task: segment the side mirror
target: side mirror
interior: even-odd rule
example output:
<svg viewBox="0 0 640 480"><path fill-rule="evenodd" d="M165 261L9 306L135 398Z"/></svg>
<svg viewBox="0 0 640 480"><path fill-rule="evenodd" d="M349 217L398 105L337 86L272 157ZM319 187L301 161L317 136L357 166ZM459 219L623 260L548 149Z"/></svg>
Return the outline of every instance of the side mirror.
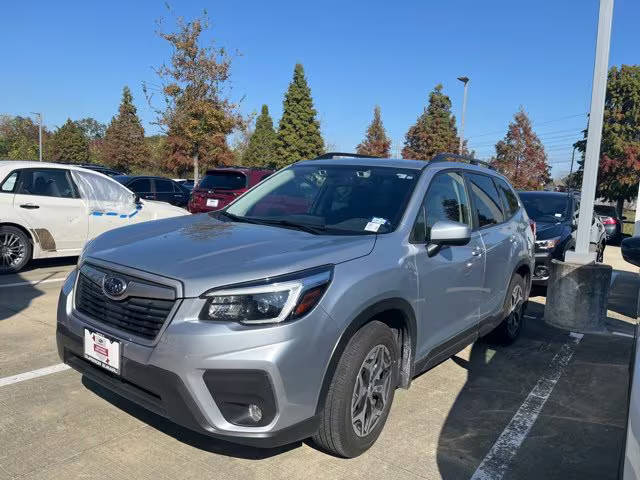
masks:
<svg viewBox="0 0 640 480"><path fill-rule="evenodd" d="M134 200L135 204L140 204L141 202L141 200L140 195L136 193L134 196Z"/></svg>
<svg viewBox="0 0 640 480"><path fill-rule="evenodd" d="M470 241L471 235L471 230L469 226L458 222L448 221L438 221L432 226L430 233L430 239L427 245L427 249L429 256L431 256L438 252L441 247L447 245L465 245Z"/></svg>

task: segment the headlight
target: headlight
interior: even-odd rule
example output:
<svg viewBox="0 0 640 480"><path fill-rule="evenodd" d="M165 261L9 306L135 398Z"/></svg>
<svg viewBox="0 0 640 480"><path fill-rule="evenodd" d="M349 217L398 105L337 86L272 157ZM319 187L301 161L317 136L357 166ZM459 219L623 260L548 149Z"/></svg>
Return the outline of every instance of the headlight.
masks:
<svg viewBox="0 0 640 480"><path fill-rule="evenodd" d="M300 318L310 311L320 300L331 279L332 273L332 268L321 268L263 281L208 291L203 295L207 300L200 316L203 320L226 321L233 321L249 324L279 323L291 319Z"/></svg>
<svg viewBox="0 0 640 480"><path fill-rule="evenodd" d="M559 242L561 237L557 237L553 238L544 240L539 240L535 241L535 244L538 249L543 250L549 250L555 248L555 247Z"/></svg>

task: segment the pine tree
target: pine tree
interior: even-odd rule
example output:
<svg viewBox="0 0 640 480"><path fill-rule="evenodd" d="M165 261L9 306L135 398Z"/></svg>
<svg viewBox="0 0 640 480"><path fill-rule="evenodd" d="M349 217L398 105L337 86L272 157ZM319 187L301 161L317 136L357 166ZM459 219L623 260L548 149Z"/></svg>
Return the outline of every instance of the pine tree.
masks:
<svg viewBox="0 0 640 480"><path fill-rule="evenodd" d="M491 160L491 164L507 177L511 183L516 189L529 190L537 190L543 188L551 179L549 166L544 147L532 128L531 123L524 109L520 109L514 116L514 121L510 123L505 137L496 144L496 157Z"/></svg>
<svg viewBox="0 0 640 480"><path fill-rule="evenodd" d="M457 152L459 147L459 139L454 117L451 112L451 101L448 96L442 93L442 85L438 83L429 96L429 105L418 118L415 125L410 128L405 137L405 145L402 151L402 157L423 160L429 160L436 154L442 152Z"/></svg>
<svg viewBox="0 0 640 480"><path fill-rule="evenodd" d="M285 95L283 106L283 113L279 123L279 127L276 142L276 167L282 167L300 160L314 158L323 152L324 142L320 132L320 126L316 116L316 111L313 107L313 102L310 89L307 83L302 64L296 64L294 71L293 79Z"/></svg>
<svg viewBox="0 0 640 480"><path fill-rule="evenodd" d="M46 159L55 162L62 162L79 164L88 162L89 156L89 147L88 142L81 128L69 118L64 125L56 130L47 143L47 150L45 153Z"/></svg>
<svg viewBox="0 0 640 480"><path fill-rule="evenodd" d="M275 149L276 133L273 127L273 121L269 114L267 105L262 106L261 114L257 117L256 122L255 129L249 140L248 146L243 156L243 164L250 166L266 166L273 167L277 164Z"/></svg>
<svg viewBox="0 0 640 480"><path fill-rule="evenodd" d="M122 99L117 116L113 117L106 131L101 147L101 154L103 162L115 169L127 172L133 169L144 167L148 162L149 156L144 137L144 129L137 115L137 111L129 88L126 85L123 89Z"/></svg>
<svg viewBox="0 0 640 480"><path fill-rule="evenodd" d="M357 154L370 155L376 157L384 157L388 158L390 155L391 140L387 136L382 121L380 107L375 105L373 119L367 130L365 140L357 146Z"/></svg>

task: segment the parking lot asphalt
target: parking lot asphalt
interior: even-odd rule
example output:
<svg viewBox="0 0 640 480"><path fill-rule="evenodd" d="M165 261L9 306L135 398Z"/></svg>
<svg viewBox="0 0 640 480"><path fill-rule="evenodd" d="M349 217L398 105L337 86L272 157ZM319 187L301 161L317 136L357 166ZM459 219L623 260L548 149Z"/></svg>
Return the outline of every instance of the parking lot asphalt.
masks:
<svg viewBox="0 0 640 480"><path fill-rule="evenodd" d="M510 347L495 346L481 340L414 380L410 390L398 390L389 419L378 442L360 458L345 460L323 454L305 442L271 450L252 449L207 438L176 426L100 388L71 370L41 370L61 365L55 349L55 310L61 281L76 261L46 261L19 275L0 276L0 480L17 478L50 479L201 479L360 478L401 479L423 478L432 479L499 478L535 479L612 479L616 477L624 436L632 328L640 283L635 269L623 263L617 248L608 246L606 260L615 267L607 326L617 334L574 336L543 324L544 292L537 290L529 305L523 335Z"/></svg>

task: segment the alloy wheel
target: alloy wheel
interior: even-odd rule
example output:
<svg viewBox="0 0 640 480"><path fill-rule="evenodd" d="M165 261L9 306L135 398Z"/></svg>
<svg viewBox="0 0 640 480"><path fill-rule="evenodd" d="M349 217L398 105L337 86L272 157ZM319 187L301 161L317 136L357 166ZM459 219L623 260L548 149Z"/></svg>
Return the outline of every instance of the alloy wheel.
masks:
<svg viewBox="0 0 640 480"><path fill-rule="evenodd" d="M0 266L10 268L17 266L23 261L26 253L26 246L18 235L11 233L0 233Z"/></svg>
<svg viewBox="0 0 640 480"><path fill-rule="evenodd" d="M514 337L520 328L522 311L522 306L524 299L523 290L521 284L516 284L511 293L509 314L507 320L507 330L510 336Z"/></svg>
<svg viewBox="0 0 640 480"><path fill-rule="evenodd" d="M362 364L357 375L352 397L351 412L351 420L353 428L356 434L361 437L367 436L377 425L385 410L391 390L392 368L391 354L385 345L377 345L370 350Z"/></svg>

